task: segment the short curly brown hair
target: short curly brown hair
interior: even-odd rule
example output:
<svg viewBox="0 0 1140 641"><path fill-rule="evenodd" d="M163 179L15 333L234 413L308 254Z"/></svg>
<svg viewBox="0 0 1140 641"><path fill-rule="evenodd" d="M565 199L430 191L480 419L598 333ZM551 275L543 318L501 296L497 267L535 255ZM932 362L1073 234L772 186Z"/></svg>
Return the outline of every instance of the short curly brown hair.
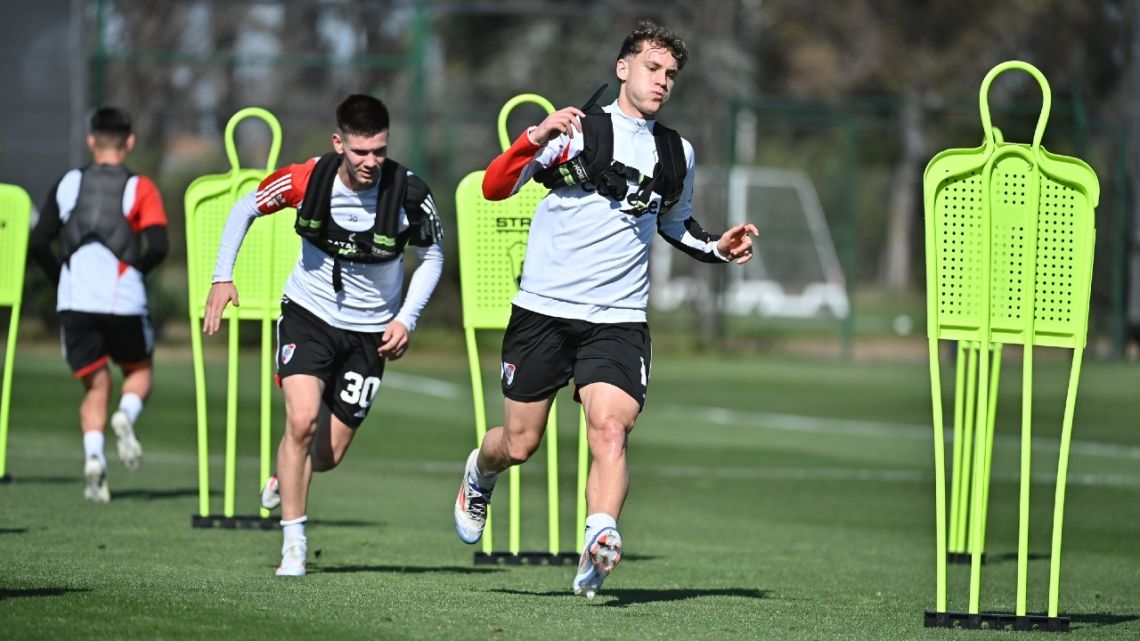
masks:
<svg viewBox="0 0 1140 641"><path fill-rule="evenodd" d="M670 29L658 25L651 20L645 19L639 21L635 29L628 34L624 40L617 58L619 60L628 56L634 56L641 52L646 43L660 46L669 50L678 64L678 70L683 69L688 58L688 52L684 40L675 32Z"/></svg>

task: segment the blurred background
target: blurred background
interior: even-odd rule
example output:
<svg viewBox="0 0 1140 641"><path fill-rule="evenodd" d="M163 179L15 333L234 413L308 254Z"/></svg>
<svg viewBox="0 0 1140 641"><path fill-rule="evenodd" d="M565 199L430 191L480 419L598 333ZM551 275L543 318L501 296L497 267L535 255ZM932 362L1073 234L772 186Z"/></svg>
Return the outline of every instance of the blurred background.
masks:
<svg viewBox="0 0 1140 641"><path fill-rule="evenodd" d="M192 179L229 171L222 138L227 120L243 106L264 106L278 117L285 133L279 165L328 151L335 105L348 93L367 92L384 100L392 110L391 155L429 180L449 234L446 275L421 324L435 337L458 336L461 319L454 231L454 186L499 153L496 119L502 103L520 92L539 92L558 106L580 104L603 82L611 83L606 102L617 96L613 67L621 40L642 17L676 29L692 54L660 119L694 143L698 160L697 218L712 231L746 219L761 228L758 258L744 269L709 269L657 244L652 257L654 340L678 350L792 351L838 358L925 357L922 170L941 149L980 144L978 89L987 71L1002 60L1022 59L1040 67L1052 85L1052 109L1043 144L1052 152L1081 157L1094 167L1102 186L1090 324L1091 358L1135 360L1140 352L1140 220L1136 196L1140 180L1140 36L1136 28L1140 0L874 1L725 0L644 2L613 0L458 2L419 0L45 0L0 5L6 36L0 44L0 180L25 187L38 206L63 171L89 161L82 139L91 107L112 103L134 113L139 144L128 164L158 182L170 220L172 254L151 280L152 313L165 341L184 341L188 331L183 196ZM989 97L993 119L1008 141L1030 141L1041 106L1041 91L1028 75L1008 73L995 82ZM34 266L28 269L25 308L24 338L54 340L54 291ZM243 167L264 167L270 133L255 121L238 128L236 137ZM507 123L512 138L543 116L535 106L516 109Z"/></svg>

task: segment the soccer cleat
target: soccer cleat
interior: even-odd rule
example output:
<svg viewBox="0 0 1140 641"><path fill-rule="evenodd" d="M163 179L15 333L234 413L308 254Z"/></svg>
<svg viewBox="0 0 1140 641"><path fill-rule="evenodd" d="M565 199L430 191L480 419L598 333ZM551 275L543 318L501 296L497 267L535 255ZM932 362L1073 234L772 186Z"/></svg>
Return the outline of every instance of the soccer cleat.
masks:
<svg viewBox="0 0 1140 641"><path fill-rule="evenodd" d="M106 473L105 466L96 456L92 456L85 461L84 474L85 480L84 497L88 500L98 503L107 503L110 499L110 494L106 479Z"/></svg>
<svg viewBox="0 0 1140 641"><path fill-rule="evenodd" d="M471 452L467 460L463 478L459 487L458 494L454 509L455 528L460 539L469 544L474 544L480 539L487 520L487 511L493 490L493 486L489 488L480 488L475 481L475 467L479 448Z"/></svg>
<svg viewBox="0 0 1140 641"><path fill-rule="evenodd" d="M285 540L282 550L282 559L280 564L276 571L276 576L304 576L306 573L306 564L307 542L305 538Z"/></svg>
<svg viewBox="0 0 1140 641"><path fill-rule="evenodd" d="M116 435L119 458L126 468L132 471L137 471L141 465L142 453L142 448L135 434L132 423L124 411L119 410L112 415L111 426Z"/></svg>
<svg viewBox="0 0 1140 641"><path fill-rule="evenodd" d="M583 595L592 600L606 578L617 566L620 562L622 557L622 543L620 535L615 528L608 527L601 530L582 552L577 572L572 585L575 595Z"/></svg>
<svg viewBox="0 0 1140 641"><path fill-rule="evenodd" d="M278 507L281 502L278 479L275 475L271 475L267 480L261 492L260 499L260 503L263 508L267 510L272 510Z"/></svg>

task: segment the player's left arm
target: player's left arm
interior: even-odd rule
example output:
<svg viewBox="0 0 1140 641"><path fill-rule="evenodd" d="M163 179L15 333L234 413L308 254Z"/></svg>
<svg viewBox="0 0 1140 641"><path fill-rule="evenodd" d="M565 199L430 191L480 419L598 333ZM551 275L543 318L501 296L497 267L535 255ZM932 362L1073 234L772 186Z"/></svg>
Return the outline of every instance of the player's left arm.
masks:
<svg viewBox="0 0 1140 641"><path fill-rule="evenodd" d="M688 141L683 140L687 169L682 195L674 207L667 212L660 214L658 220L658 233L669 243L684 253L701 262L714 263L733 262L744 265L752 256L752 236L759 234L757 229L751 222L734 226L720 235L714 235L706 231L693 216L692 196L695 179L695 155Z"/></svg>
<svg viewBox="0 0 1140 641"><path fill-rule="evenodd" d="M128 220L140 243L140 252L138 258L133 266L143 274L147 274L165 258L169 249L167 230L168 222L159 190L153 181L145 176L137 176L135 203L128 215Z"/></svg>
<svg viewBox="0 0 1140 641"><path fill-rule="evenodd" d="M434 200L427 185L419 177L408 173L408 197L404 208L409 220L408 248L416 252L418 263L411 277L405 299L396 317L388 325L383 335L379 353L384 358L395 360L403 356L408 347L411 333L415 328L419 317L434 291L442 275L444 258L442 245L443 231Z"/></svg>

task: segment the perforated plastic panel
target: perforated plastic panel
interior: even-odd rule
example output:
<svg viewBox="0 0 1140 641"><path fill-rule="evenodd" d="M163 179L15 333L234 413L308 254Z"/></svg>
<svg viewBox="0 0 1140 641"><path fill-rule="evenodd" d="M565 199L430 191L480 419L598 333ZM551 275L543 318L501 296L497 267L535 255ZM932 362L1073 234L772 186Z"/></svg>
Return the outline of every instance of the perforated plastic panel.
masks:
<svg viewBox="0 0 1140 641"><path fill-rule="evenodd" d="M1038 235L1038 269L1035 296L1035 310L1036 332L1041 341L1066 346L1083 345L1083 320L1081 316L1086 313L1088 297L1087 285L1092 262L1092 206L1082 191L1046 175L1042 183Z"/></svg>
<svg viewBox="0 0 1140 641"><path fill-rule="evenodd" d="M936 229L938 252L938 268L937 308L940 327L960 332L957 338L979 340L981 336L970 333L981 331L983 316L980 276L982 272L986 238L982 225L982 182L980 170L949 180L936 196Z"/></svg>
<svg viewBox="0 0 1140 641"><path fill-rule="evenodd" d="M988 183L990 192L989 233L984 233L985 218L982 206L982 173L980 169L947 179L936 190L933 213L936 253L937 338L975 340L1060 347L1079 347L1084 345L1094 234L1094 203L1086 188L1053 177L1020 155L1009 155L996 158ZM987 251L990 259L989 297L990 333L984 337L984 271ZM1070 164L1066 169L1080 173L1081 166ZM1026 336L1032 320L1033 338Z"/></svg>
<svg viewBox="0 0 1140 641"><path fill-rule="evenodd" d="M287 209L254 221L241 247L234 271L234 282L238 289L240 307L227 307L223 318L229 318L236 314L244 320L276 316L284 282L296 261L299 250L299 238L293 230L295 210ZM253 191L267 174L265 170L250 170L230 174L203 176L192 183L186 192L188 272L191 305L198 317L202 317L223 229L233 204L241 197ZM274 243L280 244L286 250L274 253Z"/></svg>
<svg viewBox="0 0 1140 641"><path fill-rule="evenodd" d="M474 329L505 329L509 320L511 300L517 293L531 220L536 207L549 191L532 181L508 200L488 201L483 199L481 187L484 171L477 171L466 176L458 186L456 198L461 287L463 305L464 327Z"/></svg>
<svg viewBox="0 0 1140 641"><path fill-rule="evenodd" d="M991 247L990 286L990 310L993 335L991 339L998 342L1025 343L1028 325L1027 310L1032 303L1027 290L1033 275L1035 255L1034 227L1037 205L1034 189L1037 181L1035 167L1019 155L1004 155L995 160L990 179L990 239Z"/></svg>
<svg viewBox="0 0 1140 641"><path fill-rule="evenodd" d="M21 300L23 287L27 246L30 224L31 201L27 193L16 185L0 184L0 264L0 306L14 306Z"/></svg>

